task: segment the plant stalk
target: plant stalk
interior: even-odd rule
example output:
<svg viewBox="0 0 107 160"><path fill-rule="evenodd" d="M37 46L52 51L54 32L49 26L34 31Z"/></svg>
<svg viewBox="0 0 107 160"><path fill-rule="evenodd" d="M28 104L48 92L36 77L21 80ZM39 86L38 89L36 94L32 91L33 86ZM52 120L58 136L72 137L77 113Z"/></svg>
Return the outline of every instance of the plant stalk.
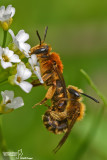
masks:
<svg viewBox="0 0 107 160"><path fill-rule="evenodd" d="M3 39L2 48L5 48L6 41L7 35L7 31L4 31L4 35Z"/></svg>
<svg viewBox="0 0 107 160"><path fill-rule="evenodd" d="M0 116L0 149L1 155L3 159L10 160L10 157L5 156L7 157L4 157L3 152L8 152L5 139L4 138L2 130L2 116Z"/></svg>

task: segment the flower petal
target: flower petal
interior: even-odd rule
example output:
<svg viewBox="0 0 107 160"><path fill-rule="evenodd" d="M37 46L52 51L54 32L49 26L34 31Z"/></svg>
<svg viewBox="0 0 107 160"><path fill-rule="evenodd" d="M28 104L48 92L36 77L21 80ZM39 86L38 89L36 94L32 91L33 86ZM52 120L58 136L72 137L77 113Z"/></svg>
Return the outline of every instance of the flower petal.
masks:
<svg viewBox="0 0 107 160"><path fill-rule="evenodd" d="M0 20L1 20L3 15L5 11L5 6L1 6L0 9Z"/></svg>
<svg viewBox="0 0 107 160"><path fill-rule="evenodd" d="M24 81L22 81L19 85L22 89L23 90L27 93L29 93L31 90L33 86L31 86L33 85L28 82Z"/></svg>
<svg viewBox="0 0 107 160"><path fill-rule="evenodd" d="M6 104L9 99L11 102L14 96L14 92L12 91L5 90L4 93L2 90L1 93L3 100L3 104Z"/></svg>
<svg viewBox="0 0 107 160"><path fill-rule="evenodd" d="M23 99L21 97L17 97L13 99L12 102L7 104L6 107L16 109L23 106L24 104Z"/></svg>
<svg viewBox="0 0 107 160"><path fill-rule="evenodd" d="M10 51L8 47L7 47L5 48L4 49L4 53L7 57L8 56L9 59L14 53L11 49Z"/></svg>
<svg viewBox="0 0 107 160"><path fill-rule="evenodd" d="M26 52L23 54L28 55L29 51L31 47L28 43L26 43L20 42L19 45L19 50L22 52Z"/></svg>
<svg viewBox="0 0 107 160"><path fill-rule="evenodd" d="M28 61L30 64L33 70L34 65L33 67L33 63L32 58L29 58Z"/></svg>
<svg viewBox="0 0 107 160"><path fill-rule="evenodd" d="M9 68L7 67L12 67L12 66L11 62L4 62L1 58L1 64L4 69Z"/></svg>
<svg viewBox="0 0 107 160"><path fill-rule="evenodd" d="M15 12L15 8L13 6L11 9L11 18L14 16Z"/></svg>
<svg viewBox="0 0 107 160"><path fill-rule="evenodd" d="M16 36L16 39L21 42L24 42L28 40L29 38L29 34L27 32L26 34L24 30L20 30Z"/></svg>
<svg viewBox="0 0 107 160"><path fill-rule="evenodd" d="M32 53L31 58L28 59L28 61L30 64L33 70L34 70L35 65L37 64L37 56L33 54Z"/></svg>
<svg viewBox="0 0 107 160"><path fill-rule="evenodd" d="M16 38L14 32L10 29L7 31L11 34L13 41L14 45L15 43L15 48L19 49L19 43Z"/></svg>
<svg viewBox="0 0 107 160"><path fill-rule="evenodd" d="M37 57L34 53L32 56L31 54L32 61L33 59L33 64L36 65L37 65Z"/></svg>
<svg viewBox="0 0 107 160"><path fill-rule="evenodd" d="M7 15L10 14L11 16L12 17L13 17L15 13L15 8L11 6L13 5L8 5L5 11L5 15L6 13Z"/></svg>
<svg viewBox="0 0 107 160"><path fill-rule="evenodd" d="M35 68L34 72L37 76L38 78L41 83L44 83L42 79L40 71L40 67L39 66L35 66Z"/></svg>
<svg viewBox="0 0 107 160"><path fill-rule="evenodd" d="M6 9L5 10L5 14L8 14L6 15L11 14L11 9L12 5L8 5Z"/></svg>
<svg viewBox="0 0 107 160"><path fill-rule="evenodd" d="M21 61L22 60L20 60L18 55L15 54L13 55L8 59L10 59L10 63L11 62L17 63Z"/></svg>
<svg viewBox="0 0 107 160"><path fill-rule="evenodd" d="M22 78L22 80L25 80L31 77L32 73L30 69L25 68Z"/></svg>
<svg viewBox="0 0 107 160"><path fill-rule="evenodd" d="M26 67L24 63L22 62L18 64L17 67L17 76L22 77L23 77L24 72Z"/></svg>
<svg viewBox="0 0 107 160"><path fill-rule="evenodd" d="M5 13L2 17L2 22L7 21L10 19L11 15L12 14L5 15Z"/></svg>
<svg viewBox="0 0 107 160"><path fill-rule="evenodd" d="M31 74L32 76L32 71L31 73L30 69L26 68L25 64L22 62L21 63L17 65L17 76L19 76L22 80L26 80L26 79L30 78Z"/></svg>
<svg viewBox="0 0 107 160"><path fill-rule="evenodd" d="M4 49L0 47L0 59L2 59L3 50Z"/></svg>
<svg viewBox="0 0 107 160"><path fill-rule="evenodd" d="M15 40L15 36L13 31L10 29L8 31L11 35L13 39L13 42Z"/></svg>

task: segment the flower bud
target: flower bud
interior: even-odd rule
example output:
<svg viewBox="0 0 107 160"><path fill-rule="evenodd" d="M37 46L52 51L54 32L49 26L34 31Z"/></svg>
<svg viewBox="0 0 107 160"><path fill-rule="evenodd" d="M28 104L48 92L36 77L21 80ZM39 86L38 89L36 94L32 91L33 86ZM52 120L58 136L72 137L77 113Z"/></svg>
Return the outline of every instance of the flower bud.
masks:
<svg viewBox="0 0 107 160"><path fill-rule="evenodd" d="M8 79L8 80L11 85L15 85L14 78L15 80L15 75L11 75L13 76L9 76Z"/></svg>
<svg viewBox="0 0 107 160"><path fill-rule="evenodd" d="M0 26L4 29L2 30L7 31L12 23L13 19L11 17L9 20L2 22L0 20Z"/></svg>

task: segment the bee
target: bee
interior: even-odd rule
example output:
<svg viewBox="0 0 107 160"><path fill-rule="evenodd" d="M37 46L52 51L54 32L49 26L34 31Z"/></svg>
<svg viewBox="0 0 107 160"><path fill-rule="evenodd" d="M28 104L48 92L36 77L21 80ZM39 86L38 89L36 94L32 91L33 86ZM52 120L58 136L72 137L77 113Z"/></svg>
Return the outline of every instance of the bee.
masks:
<svg viewBox="0 0 107 160"><path fill-rule="evenodd" d="M64 87L62 88L64 95L64 97L67 97L66 86L62 75L63 71L63 65L58 54L55 52L51 52L52 49L51 46L44 43L46 36L48 27L46 27L44 37L42 42L39 34L37 30L36 32L38 37L40 41L40 44L31 48L31 53L29 54L36 54L38 61L40 65L40 68L42 76L43 81L45 86L48 86L49 88L44 99L39 103L34 106L39 105L45 104L45 103L48 99L52 99L53 96L56 90L58 84L56 83L62 83L60 84ZM44 85L42 84L40 83L38 79L32 82L33 86L35 86Z"/></svg>
<svg viewBox="0 0 107 160"><path fill-rule="evenodd" d="M53 151L55 153L59 150L66 140L70 132L76 121L80 120L84 117L85 106L82 102L81 95L83 95L89 98L90 98L96 102L99 103L99 101L92 97L86 94L81 90L76 87L69 85L67 88L63 77L63 65L58 54L55 52L51 52L52 49L51 46L44 43L46 37L47 31L48 28L46 27L43 41L42 42L39 34L37 30L37 35L39 39L40 43L40 44L32 48L31 49L31 54L36 54L38 61L40 64L40 68L42 76L43 81L45 86L48 86L49 88L43 100L35 105L35 106L45 104L43 105L47 106L46 102L49 98L51 101L51 106L48 106L48 108L42 118L45 126L49 131L55 134L58 134L65 133L64 135L57 146ZM39 83L39 80L35 80L31 83L35 86L43 85L44 84Z"/></svg>

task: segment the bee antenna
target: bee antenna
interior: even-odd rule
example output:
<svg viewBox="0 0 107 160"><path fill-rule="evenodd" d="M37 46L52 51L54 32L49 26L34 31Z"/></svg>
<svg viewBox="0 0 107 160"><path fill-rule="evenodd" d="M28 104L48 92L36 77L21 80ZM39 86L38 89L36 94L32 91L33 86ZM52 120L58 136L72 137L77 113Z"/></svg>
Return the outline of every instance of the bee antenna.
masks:
<svg viewBox="0 0 107 160"><path fill-rule="evenodd" d="M97 103L98 103L100 102L96 99L84 93L79 93L91 99Z"/></svg>
<svg viewBox="0 0 107 160"><path fill-rule="evenodd" d="M48 27L48 25L45 29L45 32L43 41L45 41L47 33Z"/></svg>
<svg viewBox="0 0 107 160"><path fill-rule="evenodd" d="M41 38L39 34L38 30L36 30L36 33L39 39L40 43L41 46Z"/></svg>

